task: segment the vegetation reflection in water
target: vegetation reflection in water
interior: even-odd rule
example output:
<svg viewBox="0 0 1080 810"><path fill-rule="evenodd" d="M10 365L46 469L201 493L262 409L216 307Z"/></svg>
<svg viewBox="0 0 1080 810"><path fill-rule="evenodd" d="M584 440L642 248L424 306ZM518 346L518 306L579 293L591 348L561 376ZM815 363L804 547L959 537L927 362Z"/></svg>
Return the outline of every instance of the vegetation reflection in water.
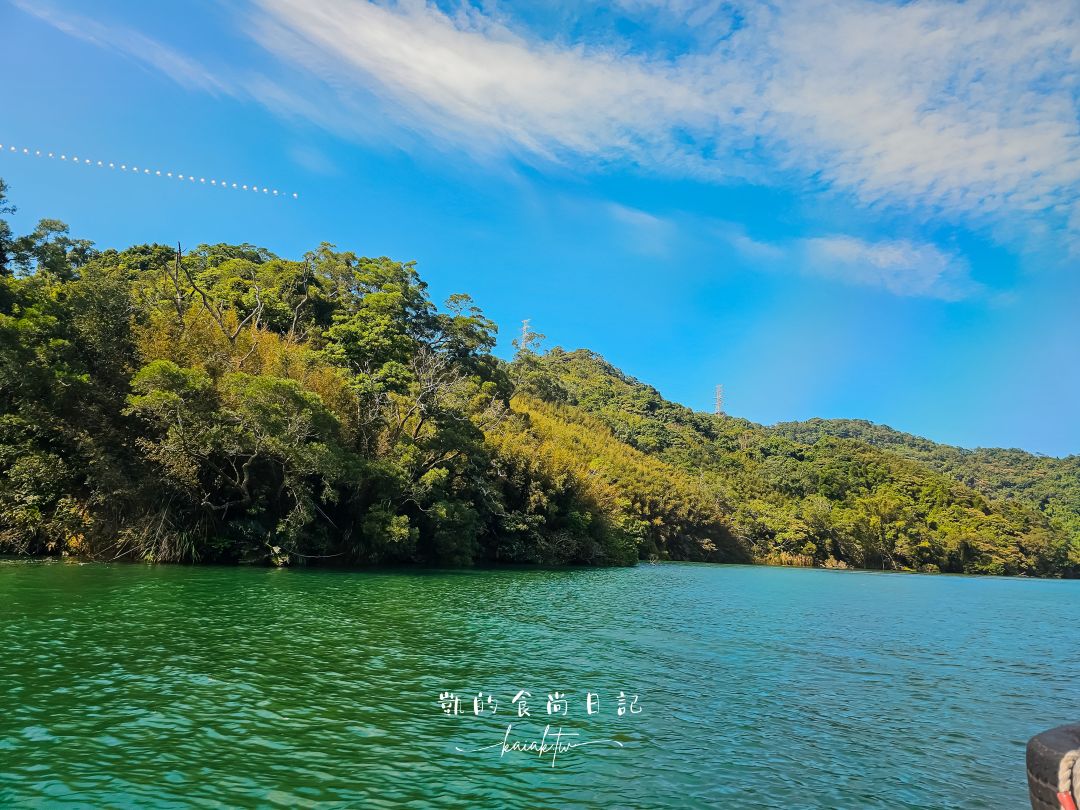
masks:
<svg viewBox="0 0 1080 810"><path fill-rule="evenodd" d="M71 800L95 806L402 806L769 806L891 808L1022 807L1025 800L1023 745L1030 734L1080 715L1075 679L1080 650L1059 644L1060 617L1077 599L1077 582L671 564L622 569L348 573L261 569L9 562L0 564L0 683L6 703L0 722L0 805L34 805ZM500 742L508 722L519 723L508 700L522 688L532 692L535 737L546 723L545 698L555 689L567 695L570 715L556 725L588 738L619 741L561 753L556 766L534 754L474 749ZM506 701L504 716L473 717L470 697L478 690ZM620 691L640 696L640 714L618 716L609 700ZM438 696L449 690L463 697L463 714L444 714ZM581 702L587 690L600 694L601 711L589 717Z"/></svg>

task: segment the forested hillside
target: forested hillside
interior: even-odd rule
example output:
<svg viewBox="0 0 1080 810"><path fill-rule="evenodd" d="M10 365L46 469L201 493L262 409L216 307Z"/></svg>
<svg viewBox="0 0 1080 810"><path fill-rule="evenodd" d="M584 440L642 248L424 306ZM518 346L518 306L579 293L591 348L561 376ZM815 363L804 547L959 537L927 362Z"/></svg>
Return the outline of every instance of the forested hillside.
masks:
<svg viewBox="0 0 1080 810"><path fill-rule="evenodd" d="M995 478L975 466L967 477L941 459L882 447L873 435L845 436L821 426L764 428L742 420L696 413L665 400L588 352L541 351L528 340L510 364L493 356L496 328L464 294L435 307L413 265L320 246L294 262L251 245L201 245L183 252L163 244L99 251L52 219L19 238L0 219L0 552L164 561L240 561L278 564L473 564L478 562L624 564L640 559L680 559L1042 575L1075 575L1080 569L1075 515L1076 467L1066 460L1045 475L1036 457L995 456ZM0 215L12 211L0 182Z"/></svg>
<svg viewBox="0 0 1080 810"><path fill-rule="evenodd" d="M656 390L622 374L598 356L586 351L564 352L557 349L534 359L533 383L548 397L594 414L619 439L697 477L716 500L740 542L754 558L775 563L1008 574L1075 572L1080 561L1080 537L1027 500L995 498L923 463L889 452L861 439L823 435L806 442L789 437L790 427L770 429L736 418L698 413L663 399Z"/></svg>
<svg viewBox="0 0 1080 810"><path fill-rule="evenodd" d="M936 443L926 439L861 420L834 420L812 419L807 421L776 424L772 429L797 441L813 444L826 436L857 439L926 465L994 498L1013 499L1032 504L1067 529L1072 538L1080 537L1080 455L1058 458L1037 455L1017 449L983 448L971 450Z"/></svg>

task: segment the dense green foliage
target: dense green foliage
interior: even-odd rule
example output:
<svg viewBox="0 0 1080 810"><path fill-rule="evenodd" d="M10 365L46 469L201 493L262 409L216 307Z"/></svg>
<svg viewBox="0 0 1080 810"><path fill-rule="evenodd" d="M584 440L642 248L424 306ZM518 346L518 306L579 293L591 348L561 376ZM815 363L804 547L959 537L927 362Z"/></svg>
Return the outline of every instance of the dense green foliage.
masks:
<svg viewBox="0 0 1080 810"><path fill-rule="evenodd" d="M797 441L812 444L827 436L856 439L925 465L993 498L1015 500L1033 505L1064 528L1072 539L1080 538L1080 455L1058 458L1038 455L1015 449L982 448L971 450L936 443L926 439L861 420L834 420L812 419L798 423L782 423L774 426L774 430Z"/></svg>
<svg viewBox="0 0 1080 810"><path fill-rule="evenodd" d="M1024 486L1017 486L1013 498L1000 497L1008 485L987 492L916 458L906 458L863 439L824 433L799 435L791 425L767 429L741 419L697 413L663 399L657 391L622 374L594 354L584 351L566 352L556 349L535 360L529 384L569 407L590 412L618 439L693 476L711 494L743 547L755 559L778 563L1000 574L1076 574L1080 566L1080 536L1072 523L1026 496ZM1029 482L1023 466L1010 469L1010 475L1030 488L1043 488L1064 503L1076 491L1077 477L1068 471L1066 458L1058 483ZM1008 457L1012 451L976 451Z"/></svg>
<svg viewBox="0 0 1080 810"><path fill-rule="evenodd" d="M73 553L104 559L297 561L319 559L353 563L420 562L455 565L484 561L631 564L641 553L697 559L741 559L717 510L693 492L687 504L656 504L646 486L686 485L680 474L642 456L635 468L623 459L610 473L569 453L539 410L534 430L529 406L513 412L510 368L492 355L496 329L465 296L452 296L443 312L433 306L413 266L319 247L299 261L286 261L249 245L203 245L179 259L176 250L156 244L99 252L69 237L63 223L45 222L25 238L6 236L0 307L0 550L24 553Z"/></svg>
<svg viewBox="0 0 1080 810"><path fill-rule="evenodd" d="M462 294L435 308L413 265L341 252L325 244L294 262L249 245L202 245L184 255L161 244L98 252L57 221L45 220L30 234L16 238L0 218L0 552L67 553L102 559L462 564L481 562L624 564L647 558L859 566L990 573L1075 574L1080 566L1075 462L997 455L963 470L944 449L883 450L873 435L847 436L819 426L768 429L737 419L699 414L671 403L588 352L539 351L529 340L509 365L492 356L496 327ZM11 211L0 183L0 215Z"/></svg>

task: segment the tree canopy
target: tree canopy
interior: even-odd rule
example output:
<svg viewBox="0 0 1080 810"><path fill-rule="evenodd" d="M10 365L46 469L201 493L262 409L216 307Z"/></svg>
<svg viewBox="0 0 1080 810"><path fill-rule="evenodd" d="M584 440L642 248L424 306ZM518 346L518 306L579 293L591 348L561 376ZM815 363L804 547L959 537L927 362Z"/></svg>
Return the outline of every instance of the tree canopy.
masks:
<svg viewBox="0 0 1080 810"><path fill-rule="evenodd" d="M1080 501L1076 459L1045 459L1013 451L959 451L862 423L810 422L765 428L740 419L691 412L623 374L590 352L540 351L536 335L523 342L510 364L492 355L497 329L465 294L436 307L413 264L359 255L324 244L293 261L252 245L200 245L189 251L155 244L100 251L56 220L42 220L30 234L17 237L0 217L0 551L162 561L467 565L482 562L558 564L629 564L639 559L727 561L1031 575L1074 575L1080 571ZM0 216L13 211L0 180Z"/></svg>

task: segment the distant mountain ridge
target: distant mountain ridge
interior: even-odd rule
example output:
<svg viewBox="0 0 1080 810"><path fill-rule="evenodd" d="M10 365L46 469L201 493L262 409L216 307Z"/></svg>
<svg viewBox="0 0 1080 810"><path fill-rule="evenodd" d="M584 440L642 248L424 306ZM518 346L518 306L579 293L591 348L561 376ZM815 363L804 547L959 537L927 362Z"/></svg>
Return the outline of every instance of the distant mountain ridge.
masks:
<svg viewBox="0 0 1080 810"><path fill-rule="evenodd" d="M1017 449L991 448L967 449L940 443L864 420L814 418L806 421L778 423L769 428L794 440L811 444L826 436L857 439L898 455L927 465L989 496L1026 501L1069 528L1074 537L1080 533L1080 455L1053 457Z"/></svg>
<svg viewBox="0 0 1080 810"><path fill-rule="evenodd" d="M1008 573L1037 572L1035 560L1052 548L1061 567L1076 566L1080 550L1080 457L1057 459L1011 450L961 450L863 421L817 419L765 427L737 417L700 413L664 399L656 389L627 375L588 350L567 351L556 348L541 357L547 395L599 418L618 440L698 477L719 501L738 535L756 558L779 562L823 565L852 564L875 567Z"/></svg>

